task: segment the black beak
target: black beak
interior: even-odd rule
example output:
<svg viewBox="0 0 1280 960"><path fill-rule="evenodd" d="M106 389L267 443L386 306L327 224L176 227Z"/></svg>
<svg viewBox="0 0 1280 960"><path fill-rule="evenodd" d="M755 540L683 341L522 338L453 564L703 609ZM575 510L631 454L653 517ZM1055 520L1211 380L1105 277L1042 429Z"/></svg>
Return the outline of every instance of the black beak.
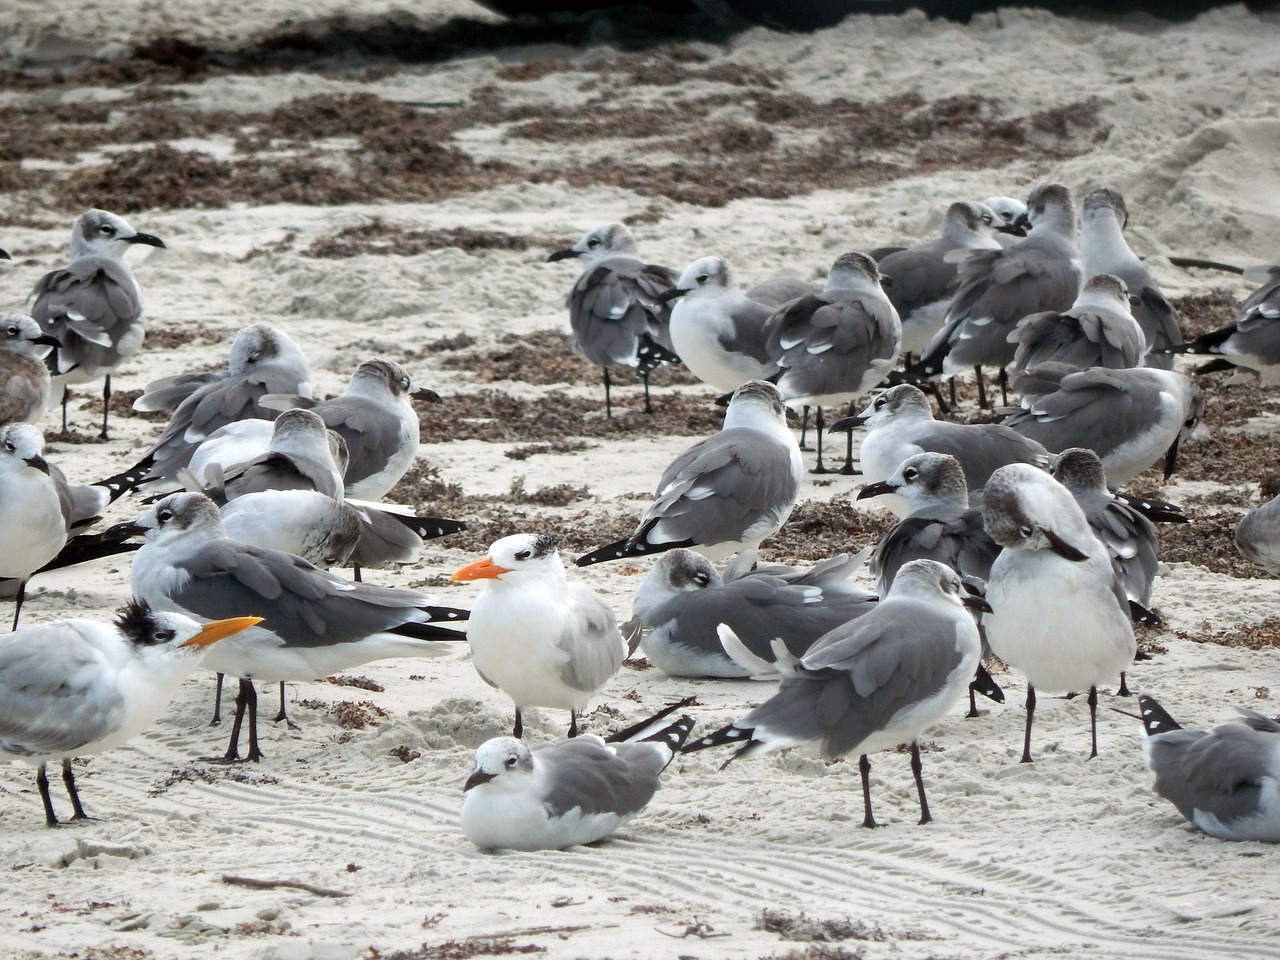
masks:
<svg viewBox="0 0 1280 960"><path fill-rule="evenodd" d="M1027 213L1023 211L1014 221L1003 228L1000 228L1001 232L1006 232L1021 236L1026 236L1031 227L1031 223Z"/></svg>
<svg viewBox="0 0 1280 960"><path fill-rule="evenodd" d="M1175 471L1180 438L1175 438L1168 450L1165 459L1163 469L1163 477L1167 482Z"/></svg>
<svg viewBox="0 0 1280 960"><path fill-rule="evenodd" d="M50 335L44 334L34 338L30 342L43 345L47 345L60 348L62 345L60 340Z"/></svg>
<svg viewBox="0 0 1280 960"><path fill-rule="evenodd" d="M828 427L828 433L845 432L850 432L855 428L864 424L867 418L860 415L842 418Z"/></svg>
<svg viewBox="0 0 1280 960"><path fill-rule="evenodd" d="M0 247L0 259L12 260L12 255L6 250Z"/></svg>
<svg viewBox="0 0 1280 960"><path fill-rule="evenodd" d="M433 403L438 403L443 401L438 393L433 390L422 388L411 392L410 397L414 400Z"/></svg>
<svg viewBox="0 0 1280 960"><path fill-rule="evenodd" d="M1017 221L1010 223L1001 223L994 226L995 232L1021 237L1025 237L1027 233L1026 227Z"/></svg>
<svg viewBox="0 0 1280 960"><path fill-rule="evenodd" d="M571 248L567 248L551 253L545 262L554 262L562 260L580 257L581 253Z"/></svg>
<svg viewBox="0 0 1280 960"><path fill-rule="evenodd" d="M463 791L466 792L477 786L492 781L497 775L477 769L469 776L464 785Z"/></svg>
<svg viewBox="0 0 1280 960"><path fill-rule="evenodd" d="M962 602L967 608L987 613L992 613L993 609L985 598L974 594L970 594L962 598Z"/></svg>
<svg viewBox="0 0 1280 960"><path fill-rule="evenodd" d="M126 242L133 244L138 243L152 246L160 248L166 248L164 241L153 235L142 233L138 233L131 237L125 238Z"/></svg>
<svg viewBox="0 0 1280 960"><path fill-rule="evenodd" d="M860 500L896 492L901 486L885 481L865 485L858 493L855 499Z"/></svg>
<svg viewBox="0 0 1280 960"><path fill-rule="evenodd" d="M795 410L789 407L784 407L784 416L786 421L791 424L796 424L801 422L801 417ZM717 398L717 405L727 406L728 400L726 397L724 405L719 403L721 398Z"/></svg>
<svg viewBox="0 0 1280 960"><path fill-rule="evenodd" d="M48 463L41 455L28 458L24 458L24 462L29 466L47 475L51 472Z"/></svg>
<svg viewBox="0 0 1280 960"><path fill-rule="evenodd" d="M1075 562L1082 562L1088 559L1088 555L1069 544L1052 531L1042 529L1054 553L1068 560Z"/></svg>
<svg viewBox="0 0 1280 960"><path fill-rule="evenodd" d="M122 541L134 537L145 535L149 528L142 526L136 521L126 521L107 528L102 534L103 539L113 541Z"/></svg>
<svg viewBox="0 0 1280 960"><path fill-rule="evenodd" d="M684 295L690 292L689 288L672 287L659 294L655 299L658 303L667 303Z"/></svg>

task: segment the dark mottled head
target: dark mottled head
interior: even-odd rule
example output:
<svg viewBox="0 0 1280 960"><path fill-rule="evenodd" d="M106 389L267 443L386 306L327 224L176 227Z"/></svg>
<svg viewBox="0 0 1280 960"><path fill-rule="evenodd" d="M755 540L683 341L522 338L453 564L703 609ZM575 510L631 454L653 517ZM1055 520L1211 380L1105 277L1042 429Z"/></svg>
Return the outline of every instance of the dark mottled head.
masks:
<svg viewBox="0 0 1280 960"><path fill-rule="evenodd" d="M355 387L360 383L380 386L396 397L408 394L412 387L412 380L407 370L399 362L386 358L378 357L361 362L352 376L351 386Z"/></svg>
<svg viewBox="0 0 1280 960"><path fill-rule="evenodd" d="M864 289L870 286L879 286L882 276L874 259L865 254L857 252L847 252L838 257L830 270L825 286L825 290L848 289Z"/></svg>
<svg viewBox="0 0 1280 960"><path fill-rule="evenodd" d="M61 344L56 338L44 334L38 323L30 316L18 313L0 315L0 348L12 352L31 356L34 344L52 346Z"/></svg>
<svg viewBox="0 0 1280 960"><path fill-rule="evenodd" d="M638 251L635 241L627 227L620 223L610 223L595 227L572 246L555 252L548 259L552 261L569 258L579 258L589 264L615 254L624 254L637 255Z"/></svg>
<svg viewBox="0 0 1280 960"><path fill-rule="evenodd" d="M1050 471L1052 476L1070 490L1106 490L1105 471L1101 460L1093 450L1080 447L1073 447L1062 451L1051 460Z"/></svg>
<svg viewBox="0 0 1280 960"><path fill-rule="evenodd" d="M232 375L239 375L261 364L275 359L281 352L281 334L274 328L265 324L256 324L240 329L233 340L229 355L228 367Z"/></svg>
<svg viewBox="0 0 1280 960"><path fill-rule="evenodd" d="M1062 232L1068 232L1074 230L1074 213L1069 189L1061 183L1051 182L1036 186L1029 194L1027 204L1027 218L1034 229L1042 224L1049 225Z"/></svg>
<svg viewBox="0 0 1280 960"><path fill-rule="evenodd" d="M694 294L700 290L720 290L732 288L735 284L728 260L717 256L707 256L694 261L685 268L677 281L676 288L687 294Z"/></svg>
<svg viewBox="0 0 1280 960"><path fill-rule="evenodd" d="M165 497L152 505L151 509L136 522L149 539L183 536L195 532L206 532L215 536L226 536L218 508L210 498L200 493L176 493Z"/></svg>
<svg viewBox="0 0 1280 960"><path fill-rule="evenodd" d="M859 493L858 500L884 493L896 493L906 501L911 512L920 507L954 506L964 510L968 505L968 489L962 466L954 457L942 453L925 452L911 456L902 462L891 478L879 484L871 484Z"/></svg>
<svg viewBox="0 0 1280 960"><path fill-rule="evenodd" d="M765 407L771 410L785 422L786 411L781 394L777 387L768 381L758 380L750 380L735 391L729 403L730 411L735 405L744 406L750 405Z"/></svg>
<svg viewBox="0 0 1280 960"><path fill-rule="evenodd" d="M951 203L944 217L943 236L957 235L961 236L988 231L1001 221L1000 215L984 204L966 201Z"/></svg>
<svg viewBox="0 0 1280 960"><path fill-rule="evenodd" d="M1120 277L1104 273L1091 275L1085 282L1081 292L1099 298L1108 298L1127 308L1129 301L1129 293L1127 285Z"/></svg>
<svg viewBox="0 0 1280 960"><path fill-rule="evenodd" d="M1088 559L1087 550L1093 538L1083 514L1070 492L1047 473L1028 464L1012 464L1000 468L993 473L983 490L983 524L988 534L1004 548L1019 550L1051 550L1066 559L1080 561Z"/></svg>
<svg viewBox="0 0 1280 960"><path fill-rule="evenodd" d="M933 411L924 392L912 384L899 384L875 396L867 407L858 415L850 419L851 425L862 425L875 426L897 419L934 419Z"/></svg>
<svg viewBox="0 0 1280 960"><path fill-rule="evenodd" d="M71 253L73 258L93 254L119 257L128 245L137 243L164 248L164 242L155 236L138 232L122 217L100 209L90 209L79 217L73 226L71 241Z"/></svg>
<svg viewBox="0 0 1280 960"><path fill-rule="evenodd" d="M677 548L662 555L649 576L660 580L672 591L688 591L701 590L721 584L721 577L713 563L705 557L685 548Z"/></svg>
<svg viewBox="0 0 1280 960"><path fill-rule="evenodd" d="M1127 225L1128 218L1127 207L1123 198L1118 192L1105 188L1092 190L1086 197L1083 206L1084 213L1087 218L1093 211L1108 210L1113 212L1122 229Z"/></svg>

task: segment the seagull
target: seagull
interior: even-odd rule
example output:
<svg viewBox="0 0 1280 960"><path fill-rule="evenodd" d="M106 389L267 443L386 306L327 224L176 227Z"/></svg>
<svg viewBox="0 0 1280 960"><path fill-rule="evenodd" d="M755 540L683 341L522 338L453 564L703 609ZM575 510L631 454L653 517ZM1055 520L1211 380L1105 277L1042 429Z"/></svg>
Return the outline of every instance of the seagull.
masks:
<svg viewBox="0 0 1280 960"><path fill-rule="evenodd" d="M1241 707L1239 720L1219 725L1210 732L1182 728L1153 697L1142 695L1138 700L1146 736L1142 749L1144 761L1155 774L1155 792L1175 805L1183 817L1209 835L1220 839L1280 842L1280 722Z"/></svg>
<svg viewBox="0 0 1280 960"><path fill-rule="evenodd" d="M256 692L252 681L311 680L378 659L405 656L431 657L446 654L450 646L436 641L464 639L461 633L433 625L438 621L465 620L466 611L433 605L429 597L416 591L345 581L292 555L247 545L228 537L215 504L201 493L179 493L160 499L139 520L117 525L113 530L146 538L132 560L131 581L135 594L157 610L178 612L202 621L251 611L263 621L213 652L205 661L206 669L240 678L237 713L225 762L237 760L240 727L246 708L250 717L248 761L262 758L256 731Z"/></svg>
<svg viewBox="0 0 1280 960"><path fill-rule="evenodd" d="M689 447L666 468L658 483L654 499L631 536L577 558L577 566L661 552L678 547L690 547L712 560L722 559L742 549L754 548L782 527L795 505L803 469L799 447L786 423L785 410L778 389L768 382L755 380L737 389L728 405L722 431Z"/></svg>
<svg viewBox="0 0 1280 960"><path fill-rule="evenodd" d="M1007 246L1019 239L1026 236L1028 223L1026 204L1015 198L1004 196L993 196L985 199L982 203L997 215L998 221L996 225L997 237L1002 246Z"/></svg>
<svg viewBox="0 0 1280 960"><path fill-rule="evenodd" d="M921 772L918 737L947 713L962 696L978 667L981 645L976 623L966 607L983 608L986 602L967 594L956 572L932 560L918 560L903 566L890 591L871 612L825 634L792 668L773 697L732 724L686 745L683 752L732 743L744 743L725 764L739 757L800 746L815 747L825 761L857 752L864 799L864 828L878 826L871 812L868 754L909 743L921 812L920 824L931 822Z"/></svg>
<svg viewBox="0 0 1280 960"><path fill-rule="evenodd" d="M920 389L910 384L899 384L880 394L858 415L840 420L831 426L832 431L844 431L865 425L868 431L861 444L860 460L865 480L871 485L888 480L905 460L920 452L946 453L957 459L963 469L971 500L976 508L980 492L994 470L1009 463L1020 462L1048 466L1049 454L1041 444L999 424L961 424L935 419L927 398ZM894 493L885 496L884 505L901 516L906 510L906 503Z"/></svg>
<svg viewBox="0 0 1280 960"><path fill-rule="evenodd" d="M1104 188L1091 191L1084 200L1081 228L1081 241L1084 274L1088 276L1104 273L1114 275L1125 283L1133 317L1143 331L1147 352L1142 365L1171 370L1172 356L1156 352L1183 342L1174 309L1152 277L1148 269L1129 247L1122 233L1128 221L1128 211L1122 196L1116 191Z"/></svg>
<svg viewBox="0 0 1280 960"><path fill-rule="evenodd" d="M63 431L67 430L67 385L104 377L102 439L108 439L107 410L111 393L111 373L118 365L138 352L144 339L143 307L139 288L124 255L134 243L164 248L166 244L158 237L138 231L120 216L92 208L77 219L72 228L69 265L44 275L34 288L32 315L44 332L59 342L54 371L55 402L62 401Z"/></svg>
<svg viewBox="0 0 1280 960"><path fill-rule="evenodd" d="M476 767L464 785L464 800L459 816L460 827L469 840L482 849L548 850L590 843L606 838L645 809L658 788L660 775L679 751L695 721L685 714L672 724L636 742L609 742L591 734L532 747L513 737L491 738L476 751Z"/></svg>
<svg viewBox="0 0 1280 960"><path fill-rule="evenodd" d="M1097 539L1071 493L1049 474L1026 464L1012 464L995 471L985 489L983 512L985 529L1004 549L993 563L985 594L993 612L984 619L988 642L995 656L1027 676L1026 722L1022 763L1031 763L1031 733L1037 691L1076 691L1087 688L1091 722L1091 759L1097 755L1097 683L1128 670L1135 659L1136 647L1127 599L1117 582L1106 547Z"/></svg>
<svg viewBox="0 0 1280 960"><path fill-rule="evenodd" d="M568 582L558 551L559 539L543 534L517 534L493 542L486 557L456 571L450 579L456 582L488 580L472 609L466 632L474 665L481 678L510 696L515 704L514 738L523 736L522 710L535 706L570 710L569 737L578 735L578 715L619 669L634 647L633 638L623 639L612 610L594 591L582 584Z"/></svg>
<svg viewBox="0 0 1280 960"><path fill-rule="evenodd" d="M172 410L171 417L161 435L139 462L122 473L98 482L111 491L113 500L140 487L151 493L167 492L179 487L178 471L189 463L199 444L228 424L248 419L273 420L278 412L261 405L265 395L286 392L310 395L310 377L305 358L295 341L284 332L265 324L256 324L239 330L232 341L226 372L184 374L151 382L133 405L139 411Z"/></svg>
<svg viewBox="0 0 1280 960"><path fill-rule="evenodd" d="M74 778L71 758L100 754L132 738L156 720L213 643L256 625L257 617L243 617L200 623L182 615L153 611L145 602L130 600L112 624L77 618L44 623L0 637L0 695L5 705L0 714L0 753L38 766L36 780L49 828L59 826L52 802L46 768L49 761L61 759L63 780L74 810L73 820L91 819L83 809Z"/></svg>
<svg viewBox="0 0 1280 960"><path fill-rule="evenodd" d="M725 653L716 628L726 623L755 656L773 660L772 641L781 639L792 656L801 657L815 641L831 630L875 608L877 596L853 584L849 578L861 564L862 556L837 555L805 570L774 566L757 569L755 551L743 551L726 569L723 576L709 560L683 547L662 555L635 593L633 611L644 630L639 647L654 665L671 676L742 678L752 674Z"/></svg>
<svg viewBox="0 0 1280 960"><path fill-rule="evenodd" d="M1122 487L1163 457L1165 479L1175 470L1178 445L1185 439L1205 439L1209 431L1202 421L1205 401L1199 386L1181 373L1149 368L1114 369L1096 368L1082 371L1067 364L1049 362L1015 375L1011 384L1022 396L1020 407L1002 422L1008 428L1055 454L1073 446L1093 449L1101 458L1109 485Z"/></svg>
<svg viewBox="0 0 1280 960"><path fill-rule="evenodd" d="M330 400L314 400L307 396L271 396L264 398L264 406L276 409L302 408L315 411L329 429L341 436L346 443L350 460L344 476L346 496L372 501L380 500L398 483L416 456L420 431L419 419L411 401L440 402L440 396L427 388L414 390L410 376L402 365L387 358L373 358L359 364L343 394Z"/></svg>
<svg viewBox="0 0 1280 960"><path fill-rule="evenodd" d="M1115 369L1142 366L1147 350L1145 334L1130 312L1128 290L1123 280L1109 274L1097 274L1089 277L1075 301L1068 310L1036 313L1024 317L1008 335L1009 341L1017 346L1012 365L1014 370L1021 371L1049 361L1061 362L1085 369L1098 366Z"/></svg>
<svg viewBox="0 0 1280 960"><path fill-rule="evenodd" d="M44 438L36 427L25 423L13 423L0 427L0 527L5 547L0 552L0 577L18 580L13 628L17 629L27 581L35 573L55 558L67 543L70 505L64 501L65 492L51 474L51 468L44 456Z"/></svg>
<svg viewBox="0 0 1280 960"><path fill-rule="evenodd" d="M1236 527L1234 538L1241 555L1270 574L1280 576L1280 478L1274 476L1266 478L1259 488L1265 502L1245 514Z"/></svg>
<svg viewBox="0 0 1280 960"><path fill-rule="evenodd" d="M874 260L861 253L847 253L835 260L822 293L795 300L778 309L768 323L768 350L777 373L775 381L787 405L817 406L817 463L813 473L828 473L822 461L823 405L842 404L866 393L883 380L898 358L903 332L897 313L879 284L881 277ZM842 473L853 473L851 436Z"/></svg>
<svg viewBox="0 0 1280 960"><path fill-rule="evenodd" d="M1004 370L1013 359L1014 350L1007 337L1014 325L1026 315L1044 311L1066 310L1074 303L1082 278L1075 241L1074 215L1069 190L1059 182L1037 186L1028 197L1026 217L1031 226L1028 237L1000 250L972 252L959 266L959 282L941 329L927 347L920 362L907 372L926 377L957 373L965 369L994 365L1000 367L1002 388L1005 381ZM982 377L978 374L979 404L986 407Z"/></svg>
<svg viewBox="0 0 1280 960"><path fill-rule="evenodd" d="M1166 348L1167 352L1212 355L1219 358L1195 369L1197 373L1228 369L1236 371L1227 383L1257 378L1265 387L1280 384L1280 322L1280 265L1250 267L1244 271L1244 278L1260 285L1245 301L1232 321L1191 341Z"/></svg>
<svg viewBox="0 0 1280 960"><path fill-rule="evenodd" d="M32 317L22 314L0 315L0 424L15 422L37 422L42 418L49 404L51 377L43 358L48 351L39 347L61 347L57 339L42 332L40 327Z"/></svg>
<svg viewBox="0 0 1280 960"><path fill-rule="evenodd" d="M571 247L551 253L547 262L579 257L585 266L567 298L575 350L603 369L607 417L612 415L609 365L614 363L637 368L643 380L645 391L645 413L651 412L648 374L662 362L679 361L672 351L668 328L670 309L658 296L678 283L675 272L665 267L646 263L640 259L634 238L623 224L613 223L596 226Z"/></svg>

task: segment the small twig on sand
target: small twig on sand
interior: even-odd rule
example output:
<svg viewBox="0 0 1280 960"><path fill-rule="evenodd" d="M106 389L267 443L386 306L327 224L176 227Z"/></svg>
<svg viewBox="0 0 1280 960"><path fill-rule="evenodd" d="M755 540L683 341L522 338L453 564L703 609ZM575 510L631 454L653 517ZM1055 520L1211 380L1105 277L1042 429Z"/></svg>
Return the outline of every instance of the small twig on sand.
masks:
<svg viewBox="0 0 1280 960"><path fill-rule="evenodd" d="M616 923L594 928L590 925L554 926L545 926L529 928L492 934L479 934L458 938L463 941L506 939L544 934L562 934L573 933L591 929L609 929L617 926Z"/></svg>
<svg viewBox="0 0 1280 960"><path fill-rule="evenodd" d="M296 889L311 893L318 896L333 898L341 898L350 897L349 893L325 888L302 882L287 880L264 880L252 878L225 875L220 879L227 884L236 885L259 889L268 889L285 888Z"/></svg>

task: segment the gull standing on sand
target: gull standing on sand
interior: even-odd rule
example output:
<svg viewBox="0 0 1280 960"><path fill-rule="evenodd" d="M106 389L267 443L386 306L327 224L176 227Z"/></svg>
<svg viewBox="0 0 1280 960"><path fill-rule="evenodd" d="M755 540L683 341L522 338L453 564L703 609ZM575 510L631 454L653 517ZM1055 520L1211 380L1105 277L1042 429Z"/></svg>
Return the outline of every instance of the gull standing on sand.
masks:
<svg viewBox="0 0 1280 960"><path fill-rule="evenodd" d="M79 217L72 226L69 265L43 276L33 291L32 315L44 332L59 341L54 370L54 402L61 402L64 433L67 428L67 386L104 377L102 439L108 439L108 409L111 392L111 373L123 362L138 352L145 336L141 295L132 270L123 255L135 243L165 248L164 242L156 236L138 232L125 219L103 210L91 209Z"/></svg>
<svg viewBox="0 0 1280 960"><path fill-rule="evenodd" d="M861 566L862 556L837 555L805 570L774 566L756 569L756 553L751 549L740 554L720 573L709 560L683 547L663 554L636 591L632 609L644 630L639 647L653 664L671 676L742 678L752 673L726 654L716 629L726 623L755 657L774 660L773 641L781 640L791 655L799 658L825 633L875 608L877 596L854 584L849 578Z"/></svg>
<svg viewBox="0 0 1280 960"><path fill-rule="evenodd" d="M1280 266L1256 266L1244 270L1244 279L1261 284L1244 302L1233 320L1189 342L1167 348L1170 353L1213 355L1219 358L1196 368L1197 373L1225 370L1237 371L1225 382L1229 383L1256 378L1265 386L1280 385Z"/></svg>
<svg viewBox="0 0 1280 960"><path fill-rule="evenodd" d="M660 775L681 748L695 722L687 714L666 727L636 742L610 742L590 734L531 747L516 738L506 737L490 739L476 751L476 767L464 785L465 797L458 817L463 833L481 849L547 850L592 843L613 833L643 811L658 789Z"/></svg>
<svg viewBox="0 0 1280 960"><path fill-rule="evenodd" d="M635 645L635 637L623 638L611 608L588 586L567 581L555 536L519 534L494 541L487 556L454 572L451 581L488 580L473 607L466 631L474 665L481 678L510 696L515 704L514 738L523 734L522 710L535 706L570 710L569 737L578 735L578 715L619 669Z"/></svg>
<svg viewBox="0 0 1280 960"><path fill-rule="evenodd" d="M1128 290L1123 280L1109 274L1097 274L1089 277L1071 307L1061 312L1051 311L1032 314L1023 318L1007 336L1016 349L1011 366L1017 371L1033 368L1044 362L1061 362L1083 369L1102 367L1115 369L1142 366L1147 350L1145 334L1130 312Z"/></svg>
<svg viewBox="0 0 1280 960"><path fill-rule="evenodd" d="M548 262L572 258L582 259L585 267L567 298L575 350L602 368L607 416L611 416L611 381L608 366L613 363L637 368L644 384L646 413L650 412L649 373L661 363L679 360L672 351L668 327L670 308L659 296L677 283L677 274L668 268L643 262L630 230L618 222L595 227L572 246L550 254Z"/></svg>
<svg viewBox="0 0 1280 960"><path fill-rule="evenodd" d="M909 743L923 825L931 821L922 778L918 737L951 710L964 694L977 669L982 645L976 624L967 607L986 608L985 601L967 594L956 572L931 560L918 560L903 566L889 594L870 613L830 632L791 666L776 695L732 724L685 746L684 752L733 743L743 744L726 764L739 757L794 747L815 747L825 761L857 752L864 800L864 828L878 826L871 812L868 754Z"/></svg>
<svg viewBox="0 0 1280 960"><path fill-rule="evenodd" d="M740 550L755 547L782 527L795 505L803 469L799 446L786 421L786 412L776 386L757 379L741 386L730 400L721 431L687 449L668 466L660 478L654 498L632 536L597 549L575 560L578 566L666 551L678 547L690 547L712 560L722 559Z"/></svg>
<svg viewBox="0 0 1280 960"><path fill-rule="evenodd" d="M1130 669L1137 651L1126 598L1119 586L1106 548L1094 535L1071 493L1044 471L1021 463L996 470L985 488L983 511L985 529L1004 549L993 564L985 595L993 612L983 620L992 653L1027 676L1026 719L1022 763L1032 762L1031 735L1037 692L1068 692L1088 689L1091 730L1090 759L1097 755L1097 685Z"/></svg>
<svg viewBox="0 0 1280 960"><path fill-rule="evenodd" d="M74 810L73 820L90 819L83 809L75 782L71 758L100 754L131 739L157 719L188 675L199 665L210 644L253 626L259 618L245 617L200 623L179 614L153 611L144 601L131 600L112 624L77 618L44 623L0 637L0 751L11 758L37 765L37 783L49 828L59 825L51 799L46 768L49 761L61 760L62 777Z"/></svg>
<svg viewBox="0 0 1280 960"><path fill-rule="evenodd" d="M35 423L42 419L49 405L51 378L44 359L49 347L60 347L60 342L55 338L43 333L33 317L21 314L0 315L0 424L15 422Z"/></svg>
<svg viewBox="0 0 1280 960"><path fill-rule="evenodd" d="M1183 817L1209 835L1226 840L1280 841L1280 722L1240 707L1241 718L1207 731L1183 729L1151 696L1139 696L1139 706L1146 735L1142 748L1143 759L1156 776L1154 787L1157 794L1174 804Z"/></svg>
<svg viewBox="0 0 1280 960"><path fill-rule="evenodd" d="M845 253L834 262L822 293L790 302L779 309L768 322L768 350L777 371L775 381L785 403L817 407L817 462L813 473L827 473L822 457L824 423L822 407L844 403L865 394L882 381L896 362L901 347L902 329L897 313L879 284L881 277L874 260L861 253ZM853 473L851 436L842 473Z"/></svg>

